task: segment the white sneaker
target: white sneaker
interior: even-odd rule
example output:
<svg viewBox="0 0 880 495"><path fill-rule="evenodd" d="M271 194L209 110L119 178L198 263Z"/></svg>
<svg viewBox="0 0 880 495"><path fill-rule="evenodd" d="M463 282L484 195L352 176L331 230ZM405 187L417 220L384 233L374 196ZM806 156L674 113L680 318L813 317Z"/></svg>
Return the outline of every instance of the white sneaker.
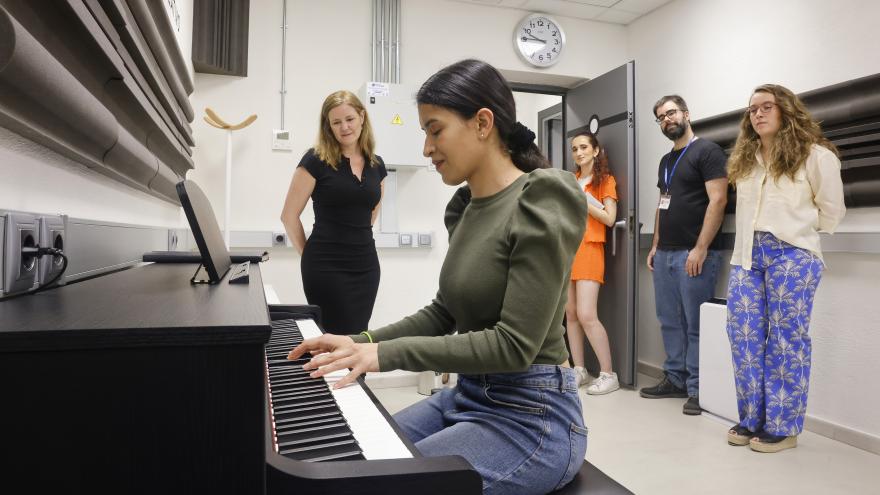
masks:
<svg viewBox="0 0 880 495"><path fill-rule="evenodd" d="M574 370L577 376L578 387L583 386L591 382L591 378L587 371L584 367L579 366L575 366Z"/></svg>
<svg viewBox="0 0 880 495"><path fill-rule="evenodd" d="M616 373L610 373L600 372L599 377L588 386L586 390L587 394L594 395L600 395L609 393L619 389L619 382Z"/></svg>

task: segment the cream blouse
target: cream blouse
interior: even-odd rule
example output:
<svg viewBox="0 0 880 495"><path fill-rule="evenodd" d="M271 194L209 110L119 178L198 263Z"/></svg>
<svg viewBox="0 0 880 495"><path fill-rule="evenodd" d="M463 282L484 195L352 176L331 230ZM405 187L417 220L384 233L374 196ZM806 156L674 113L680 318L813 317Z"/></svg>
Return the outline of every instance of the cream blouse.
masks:
<svg viewBox="0 0 880 495"><path fill-rule="evenodd" d="M737 182L736 187L737 196L735 221L736 227L735 243L731 263L751 270L754 231L765 231L790 244L811 251L822 259L818 231L832 233L845 215L843 188L840 172L841 164L836 155L825 147L814 144L804 166L797 171L793 180L784 174L777 181L768 176L759 147L756 153L757 164L749 176Z"/></svg>

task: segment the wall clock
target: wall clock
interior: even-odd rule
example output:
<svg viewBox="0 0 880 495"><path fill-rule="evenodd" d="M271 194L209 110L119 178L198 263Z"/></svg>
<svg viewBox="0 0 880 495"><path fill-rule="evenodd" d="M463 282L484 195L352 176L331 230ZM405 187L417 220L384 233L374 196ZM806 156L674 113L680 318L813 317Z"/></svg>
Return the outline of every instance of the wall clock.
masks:
<svg viewBox="0 0 880 495"><path fill-rule="evenodd" d="M548 67L556 63L562 54L565 46L565 35L558 23L547 15L534 13L527 16L520 21L514 32L514 46L519 55L528 63L538 67Z"/></svg>

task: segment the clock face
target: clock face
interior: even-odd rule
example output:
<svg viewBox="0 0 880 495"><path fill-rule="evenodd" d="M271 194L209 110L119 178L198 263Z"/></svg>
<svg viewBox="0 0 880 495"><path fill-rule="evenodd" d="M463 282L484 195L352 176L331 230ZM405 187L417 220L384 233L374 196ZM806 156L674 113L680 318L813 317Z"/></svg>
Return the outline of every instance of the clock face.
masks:
<svg viewBox="0 0 880 495"><path fill-rule="evenodd" d="M565 37L563 31L554 20L544 15L535 14L528 16L521 21L514 33L514 43L519 53L528 63L541 67L547 67L556 63L562 52L565 45Z"/></svg>

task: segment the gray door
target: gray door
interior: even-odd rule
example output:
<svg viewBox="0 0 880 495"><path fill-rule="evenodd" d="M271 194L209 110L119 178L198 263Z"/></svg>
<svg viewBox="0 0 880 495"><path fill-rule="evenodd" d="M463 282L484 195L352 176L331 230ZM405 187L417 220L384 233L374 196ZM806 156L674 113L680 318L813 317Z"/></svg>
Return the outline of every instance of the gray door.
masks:
<svg viewBox="0 0 880 495"><path fill-rule="evenodd" d="M616 180L619 199L616 226L607 231L605 281L599 292L598 314L609 335L614 370L618 373L621 384L634 386L636 374L636 339L638 243L637 193L634 116L634 61L620 67L587 82L569 91L564 98L564 114L566 149L572 136L586 129L595 134L608 155L610 169ZM595 371L599 367L590 346L586 344L587 368ZM566 170L575 170L570 153L565 153L565 166Z"/></svg>
<svg viewBox="0 0 880 495"><path fill-rule="evenodd" d="M564 169L566 152L567 147L563 137L562 102L542 110L538 114L538 144L539 148L544 155L550 162L553 168Z"/></svg>

